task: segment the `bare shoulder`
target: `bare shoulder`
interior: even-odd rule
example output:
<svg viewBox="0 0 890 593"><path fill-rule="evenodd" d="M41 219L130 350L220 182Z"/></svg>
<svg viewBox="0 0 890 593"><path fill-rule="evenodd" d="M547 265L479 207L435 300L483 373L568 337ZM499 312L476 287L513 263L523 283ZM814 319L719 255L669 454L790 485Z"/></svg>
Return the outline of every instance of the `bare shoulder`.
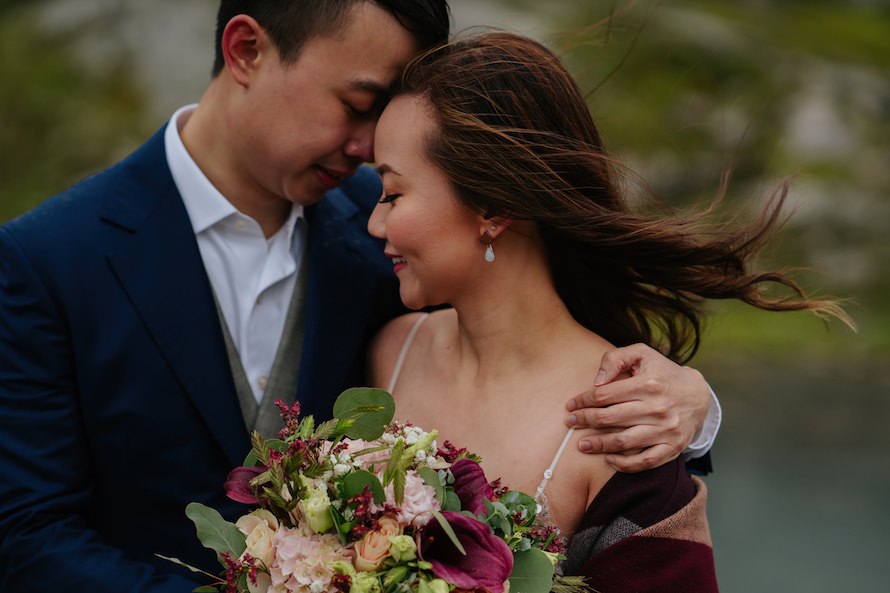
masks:
<svg viewBox="0 0 890 593"><path fill-rule="evenodd" d="M395 318L386 324L376 335L370 345L369 358L369 383L374 386L385 387L393 371L401 349L410 332L419 319L428 314L419 312L406 314Z"/></svg>

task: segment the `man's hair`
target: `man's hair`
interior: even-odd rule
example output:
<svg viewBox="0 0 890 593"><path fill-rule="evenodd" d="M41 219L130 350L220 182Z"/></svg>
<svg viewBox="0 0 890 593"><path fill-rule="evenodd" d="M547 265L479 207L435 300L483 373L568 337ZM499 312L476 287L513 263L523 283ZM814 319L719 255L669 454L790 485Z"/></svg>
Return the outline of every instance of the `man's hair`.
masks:
<svg viewBox="0 0 890 593"><path fill-rule="evenodd" d="M300 50L307 40L317 36L333 34L345 27L350 10L359 3L372 2L391 13L397 21L414 35L423 50L447 40L450 27L450 18L447 0L222 0L218 11L215 40L215 59L212 73L214 77L225 67L221 47L223 31L230 20L237 15L244 14L254 18L266 31L276 46L284 63L292 63L297 60Z"/></svg>

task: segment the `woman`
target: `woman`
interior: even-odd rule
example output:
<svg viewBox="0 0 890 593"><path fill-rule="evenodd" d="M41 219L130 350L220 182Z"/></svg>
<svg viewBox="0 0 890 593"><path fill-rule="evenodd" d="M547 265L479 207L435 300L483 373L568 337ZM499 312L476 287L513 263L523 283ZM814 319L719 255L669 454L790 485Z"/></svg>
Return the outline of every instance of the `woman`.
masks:
<svg viewBox="0 0 890 593"><path fill-rule="evenodd" d="M802 310L844 316L832 302L807 300L793 282L781 275L750 273L747 264L777 222L781 198L751 228L696 234L694 218L648 218L629 209L619 188L616 166L606 152L580 91L556 57L539 43L510 33L489 33L446 46L418 58L406 70L399 90L380 118L374 151L385 191L369 222L369 232L386 240L386 253L392 258L403 302L412 310L447 303L454 308L397 318L381 331L371 353L372 379L394 393L400 419L439 430L441 436L481 455L486 473L519 490L537 492L553 523L573 538L564 570L590 576L590 586L601 591L714 591L716 582L704 508L705 487L688 476L679 460L641 474L618 474L601 458L592 463L575 445L582 431L565 431L561 401L588 386L590 361L610 348L640 342L656 346L676 361L687 361L699 344L699 301L708 298L736 298L767 310ZM797 293L794 299L769 299L759 291L763 283L781 283Z"/></svg>

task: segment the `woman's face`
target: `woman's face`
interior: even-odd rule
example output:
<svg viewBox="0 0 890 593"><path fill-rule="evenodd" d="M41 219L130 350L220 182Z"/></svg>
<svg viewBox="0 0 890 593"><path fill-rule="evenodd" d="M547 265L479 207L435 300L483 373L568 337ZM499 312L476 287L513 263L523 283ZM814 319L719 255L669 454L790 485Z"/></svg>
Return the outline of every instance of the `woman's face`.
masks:
<svg viewBox="0 0 890 593"><path fill-rule="evenodd" d="M419 97L401 96L394 99L385 109L378 123L375 140L375 157L383 182L383 197L372 213L368 227L371 234L386 241L385 253L393 260L395 274L399 277L401 299L406 306L414 309L447 303L453 305L462 293L473 288L482 277L485 247L479 239L487 225L483 217L462 204L446 175L425 157L426 139L437 131L429 103Z"/></svg>

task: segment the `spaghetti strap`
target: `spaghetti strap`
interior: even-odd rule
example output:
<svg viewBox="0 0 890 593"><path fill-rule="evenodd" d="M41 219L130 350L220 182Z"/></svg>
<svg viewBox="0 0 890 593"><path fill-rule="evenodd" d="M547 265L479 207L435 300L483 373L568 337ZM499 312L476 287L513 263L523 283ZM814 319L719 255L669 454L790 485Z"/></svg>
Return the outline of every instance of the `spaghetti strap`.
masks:
<svg viewBox="0 0 890 593"><path fill-rule="evenodd" d="M552 477L555 469L574 431L574 427L569 428L563 440L550 465L545 471L543 475L543 478L536 490L534 498L536 502L540 503L546 487L549 481Z"/></svg>
<svg viewBox="0 0 890 593"><path fill-rule="evenodd" d="M417 319L408 334L403 344L395 365L394 369L387 387L387 391L392 394L399 377L404 362L411 345L418 330L422 324L429 316L429 314L424 314Z"/></svg>

